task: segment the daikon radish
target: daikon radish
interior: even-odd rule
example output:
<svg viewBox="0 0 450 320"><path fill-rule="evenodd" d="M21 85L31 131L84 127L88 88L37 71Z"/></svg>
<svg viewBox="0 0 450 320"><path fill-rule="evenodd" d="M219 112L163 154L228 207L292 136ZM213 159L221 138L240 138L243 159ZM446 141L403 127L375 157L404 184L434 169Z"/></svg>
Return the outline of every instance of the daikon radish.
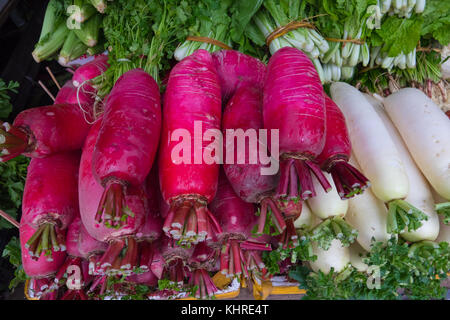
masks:
<svg viewBox="0 0 450 320"><path fill-rule="evenodd" d="M427 181L415 164L411 156L399 133L389 118L380 102L367 94L366 97L382 120L392 139L399 153L408 178L410 188L407 196L405 200L423 212L427 217L426 221L422 221L422 226L413 231L406 231L400 234L403 238L409 241L435 240L439 233L439 223L438 216L434 208L434 200Z"/></svg>
<svg viewBox="0 0 450 320"><path fill-rule="evenodd" d="M408 195L409 187L408 178L398 150L379 116L361 92L350 85L342 82L336 82L331 85L331 92L333 99L342 111L346 119L354 154L362 169L364 175L370 180L372 185L371 190L379 199L388 204L390 215L398 220L402 217L402 222L389 224L394 232L400 232L406 227L410 232L421 226L421 220L426 219L426 215L404 200ZM411 213L405 220L405 213Z"/></svg>
<svg viewBox="0 0 450 320"><path fill-rule="evenodd" d="M332 267L336 273L337 273L343 270L350 262L350 251L348 247L344 247L339 240L335 239L331 242L331 247L327 250L320 249L316 242L312 242L313 253L318 258L314 261L310 261L309 263L313 271L318 272L319 270L326 274L328 274L331 270Z"/></svg>
<svg viewBox="0 0 450 320"><path fill-rule="evenodd" d="M314 220L315 222L316 218L312 213L307 203L303 203L301 213L299 217L294 221L294 225L295 229L307 229L313 226Z"/></svg>
<svg viewBox="0 0 450 320"><path fill-rule="evenodd" d="M449 226L450 222L450 202L447 202L447 200L443 198L432 188L431 191L435 204L435 210L436 210L438 214L443 216L443 223Z"/></svg>
<svg viewBox="0 0 450 320"><path fill-rule="evenodd" d="M367 251L362 248L358 243L353 243L349 248L350 257L350 261L351 265L358 271L361 272L365 272L367 271L369 267L363 260L367 253Z"/></svg>
<svg viewBox="0 0 450 320"><path fill-rule="evenodd" d="M373 237L375 241L386 243L390 237L387 231L388 212L383 202L375 197L370 187L362 194L349 200L349 206L348 211L344 219L358 230L358 234L357 241L365 250L370 251ZM359 165L356 161L353 154L349 161L355 168L359 169Z"/></svg>
<svg viewBox="0 0 450 320"><path fill-rule="evenodd" d="M348 207L348 201L342 199L339 195L334 181L329 173L324 172L325 177L330 181L332 188L329 192L325 192L323 189L319 188L320 184L318 180L313 176L313 186L317 186L316 193L316 197L310 198L306 201L308 204L313 214L319 218L325 220L315 227L312 233L312 241L318 241L319 247L326 250L330 245L331 239L339 239L345 247L355 241L358 232L342 219L346 214Z"/></svg>
<svg viewBox="0 0 450 320"><path fill-rule="evenodd" d="M424 175L436 191L445 199L450 200L450 121L443 111L429 98L420 90L412 88L404 88L386 98L383 102L389 116L399 131L413 158Z"/></svg>
<svg viewBox="0 0 450 320"><path fill-rule="evenodd" d="M450 226L444 223L444 217L442 216L439 217L440 227L440 231L438 236L436 240L437 243L444 241L450 243Z"/></svg>

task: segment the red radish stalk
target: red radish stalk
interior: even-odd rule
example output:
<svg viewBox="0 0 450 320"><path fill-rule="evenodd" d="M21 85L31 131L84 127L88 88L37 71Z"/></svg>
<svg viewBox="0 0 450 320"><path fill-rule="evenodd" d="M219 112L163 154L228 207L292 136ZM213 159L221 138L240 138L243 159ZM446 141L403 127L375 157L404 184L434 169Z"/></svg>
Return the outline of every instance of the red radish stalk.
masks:
<svg viewBox="0 0 450 320"><path fill-rule="evenodd" d="M201 242L195 246L193 253L189 260L189 268L191 271L189 282L190 285L197 286L197 290L194 297L203 299L213 297L215 293L219 290L215 285L210 276L208 271L212 271L214 267L216 258L215 255L215 250L208 246L205 242Z"/></svg>
<svg viewBox="0 0 450 320"><path fill-rule="evenodd" d="M159 159L159 172L162 195L165 201L171 206L164 223L163 229L167 236L172 237L182 243L190 242L196 243L213 238L216 233L220 233L221 229L215 218L207 209L207 205L214 197L216 192L219 169L219 165L215 162L208 164L197 156L211 151L210 143L202 140L201 147L195 140L195 124L201 123L201 136L208 130L220 130L221 110L221 99L219 83L211 55L206 50L198 50L177 64L171 71L164 99L163 118L163 126L161 138L161 147ZM193 151L186 155L187 150L183 150L184 157L188 160L180 163L174 161L172 153L176 153L179 142L171 140L172 131L180 129L191 136L187 142L189 146L194 145Z"/></svg>
<svg viewBox="0 0 450 320"><path fill-rule="evenodd" d="M218 189L216 196L210 205L210 209L216 217L222 227L223 231L219 237L219 243L221 247L220 254L220 271L228 277L241 276L249 278L249 273L253 268L261 266L260 261L254 261L258 259L258 255L251 253L247 253L247 251L271 251L270 245L256 241L251 235L251 230L257 219L254 205L246 202L237 196L223 172L220 173Z"/></svg>
<svg viewBox="0 0 450 320"><path fill-rule="evenodd" d="M58 104L54 105L46 106L28 109L19 113L12 125L5 122L0 125L0 161L7 161L21 154L26 156L35 158L48 156L54 153L80 149L83 144L90 127L90 125L85 121L84 114L77 105L69 104Z"/></svg>
<svg viewBox="0 0 450 320"><path fill-rule="evenodd" d="M157 84L153 78L141 69L134 69L123 74L116 82L107 99L101 127L92 157L92 163L95 177L105 189L99 203L95 220L111 228L118 228L123 227L132 214L125 204L126 195L131 187L141 187L150 171L157 151L161 124L161 110L159 89Z"/></svg>
<svg viewBox="0 0 450 320"><path fill-rule="evenodd" d="M21 222L19 231L20 233L21 252L23 268L28 277L32 278L30 285L35 295L40 295L49 288L54 290L53 283L53 277L64 262L66 258L66 252L58 251L52 251L52 260L49 260L45 257L43 251L37 259L29 254L29 252L25 246L28 241L36 231L32 227L22 221Z"/></svg>
<svg viewBox="0 0 450 320"><path fill-rule="evenodd" d="M219 79L221 89L222 101L225 103L233 96L235 91L239 86L244 84L253 86L261 90L263 89L265 72L266 72L266 65L258 59L234 50L223 50L219 51L215 51L212 55L213 60Z"/></svg>
<svg viewBox="0 0 450 320"><path fill-rule="evenodd" d="M29 252L29 255L37 259L42 251L50 260L52 251L64 251L66 248L63 233L79 211L78 204L77 182L78 178L77 174L80 161L80 152L75 152L54 154L45 158L36 158L32 159L28 167L27 176L24 191L22 207L22 222L28 224L36 230L32 237L26 242L25 247Z"/></svg>
<svg viewBox="0 0 450 320"><path fill-rule="evenodd" d="M351 152L351 144L344 116L338 106L325 94L326 116L326 140L325 145L321 153L316 159L323 170L330 173L336 186L339 196L343 199L351 198L356 194L362 193L364 189L370 186L369 180L359 171L350 164L348 162Z"/></svg>
<svg viewBox="0 0 450 320"><path fill-rule="evenodd" d="M89 274L96 275L100 273L96 267L98 262L103 254L106 250L108 246L106 242L101 242L97 240L89 234L87 230L81 222L79 238L78 244L78 248L79 252L83 258L89 261Z"/></svg>
<svg viewBox="0 0 450 320"><path fill-rule="evenodd" d="M167 278L171 281L178 284L178 285L182 285L184 281L189 275L189 270L187 266L188 261L191 256L193 251L192 247L187 248L183 248L176 245L174 239L163 236L160 242L160 246L162 255L165 263L164 272L164 278Z"/></svg>
<svg viewBox="0 0 450 320"><path fill-rule="evenodd" d="M132 272L132 268L136 266L138 257L135 235L145 219L145 204L143 200L144 196L142 191L131 188L125 198L126 205L134 212L134 217L129 217L121 229L109 228L102 224L99 224L96 220L98 204L104 189L93 176L92 156L101 125L101 120L98 120L92 127L86 140L82 153L79 171L79 180L78 189L81 219L89 234L97 240L103 242L108 242L109 246L97 264L99 273L105 272L109 274L121 273L126 274Z"/></svg>
<svg viewBox="0 0 450 320"><path fill-rule="evenodd" d="M92 276L89 273L89 264L87 260L83 259L83 256L79 250L78 247L82 225L80 216L77 216L68 227L66 239L67 251L68 256L66 260L55 276L54 281L58 286L66 282L67 290L61 297L62 300L87 300L87 297L83 290L84 287L92 280ZM70 277L73 271L74 278ZM68 281L71 281L69 286Z"/></svg>
<svg viewBox="0 0 450 320"><path fill-rule="evenodd" d="M302 52L294 48L286 47L277 51L270 59L267 70L264 88L263 109L264 127L270 130L279 129L280 179L277 190L277 196L292 199L299 197L304 200L315 196L315 191L311 177L311 173L315 175L325 190L331 190L330 185L315 161L316 157L321 153L325 144L326 123L325 114L325 95L319 77L311 60Z"/></svg>
<svg viewBox="0 0 450 320"><path fill-rule="evenodd" d="M74 74L72 79L73 85L77 88L81 86L86 83L86 88L88 90L93 87L88 84L86 82L100 75L109 67L108 60L108 56L104 55L99 55L93 60L77 68Z"/></svg>

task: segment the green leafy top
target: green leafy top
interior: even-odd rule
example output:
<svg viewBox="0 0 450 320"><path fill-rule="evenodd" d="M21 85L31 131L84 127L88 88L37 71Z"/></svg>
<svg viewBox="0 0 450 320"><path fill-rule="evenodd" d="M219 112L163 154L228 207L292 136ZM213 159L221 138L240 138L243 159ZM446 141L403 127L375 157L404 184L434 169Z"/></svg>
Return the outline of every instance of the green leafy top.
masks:
<svg viewBox="0 0 450 320"><path fill-rule="evenodd" d="M10 97L8 93L11 92L17 93L17 89L19 86L18 82L13 81L9 81L7 84L4 80L0 78L0 119L4 119L8 118L8 117L12 111L12 105L10 102Z"/></svg>
<svg viewBox="0 0 450 320"><path fill-rule="evenodd" d="M376 272L369 274L358 271L350 266L339 274L332 270L328 275L321 272L315 273L304 267L299 266L290 273L290 277L298 281L301 288L307 289L307 293L304 299L403 299L401 292L410 299L445 299L446 289L441 286L442 281L447 278L447 272L450 268L450 250L448 242L435 243L427 241L417 243L410 246L405 241L392 237L385 246L380 242L373 242L371 250L363 260L371 270L379 272L379 286L371 280L377 277ZM372 282L373 286L367 284Z"/></svg>
<svg viewBox="0 0 450 320"><path fill-rule="evenodd" d="M21 248L19 238L13 237L10 241L5 247L2 254L2 257L7 258L9 257L9 261L15 268L14 273L14 277L11 281L9 285L9 289L13 289L19 284L23 282L28 278L24 270L22 265Z"/></svg>

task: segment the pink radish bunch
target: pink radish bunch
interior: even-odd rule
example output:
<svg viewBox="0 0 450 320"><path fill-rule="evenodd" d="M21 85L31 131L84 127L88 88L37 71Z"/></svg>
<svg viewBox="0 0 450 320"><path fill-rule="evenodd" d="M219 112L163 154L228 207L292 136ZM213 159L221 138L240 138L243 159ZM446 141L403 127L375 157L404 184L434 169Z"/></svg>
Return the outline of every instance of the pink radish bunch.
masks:
<svg viewBox="0 0 450 320"><path fill-rule="evenodd" d="M171 206L164 223L163 229L167 236L171 237L183 243L190 242L197 243L212 238L216 233L220 233L221 229L215 218L207 208L207 204L214 198L216 192L219 167L217 163L206 164L202 158L199 164L194 157L195 151L188 155L190 163L174 163L172 153L177 144L170 136L173 131L179 129L190 134L191 141L186 142L190 144L194 142L194 122L201 121L202 127L201 136L209 129L220 130L221 112L221 97L219 83L211 55L206 50L198 50L180 62L171 71L164 98L163 117L163 124L159 160L159 171L161 190L164 200ZM200 150L202 155L207 150L208 142L204 140Z"/></svg>

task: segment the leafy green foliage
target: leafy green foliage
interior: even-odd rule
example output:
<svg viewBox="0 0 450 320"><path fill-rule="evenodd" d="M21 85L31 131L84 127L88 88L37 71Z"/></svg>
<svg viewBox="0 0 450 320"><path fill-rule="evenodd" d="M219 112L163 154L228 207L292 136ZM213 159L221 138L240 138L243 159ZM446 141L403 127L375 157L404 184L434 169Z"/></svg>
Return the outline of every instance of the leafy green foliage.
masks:
<svg viewBox="0 0 450 320"><path fill-rule="evenodd" d="M382 52L387 52L389 57L394 57L402 53L408 53L414 49L419 41L423 22L423 18L420 16L414 16L409 19L405 19L394 16L390 16L381 24L381 28L376 30L375 32L378 36L377 41L372 40L372 44L376 46L383 45Z"/></svg>
<svg viewBox="0 0 450 320"><path fill-rule="evenodd" d="M3 79L0 78L0 119L4 119L8 118L8 117L12 111L12 106L10 102L10 97L8 93L8 92L12 92L17 93L17 89L19 86L18 82L13 81L9 81L7 85Z"/></svg>
<svg viewBox="0 0 450 320"><path fill-rule="evenodd" d="M423 13L424 25L421 31L421 35L430 37L431 36L440 42L441 46L445 46L450 43L450 14L449 16L450 8L450 1L432 0L428 0L426 4L425 10Z"/></svg>
<svg viewBox="0 0 450 320"><path fill-rule="evenodd" d="M22 198L29 159L23 156L19 156L6 162L0 162L0 208L14 218L17 218L22 201ZM12 225L4 219L0 218L0 228L12 228Z"/></svg>
<svg viewBox="0 0 450 320"><path fill-rule="evenodd" d="M370 267L379 271L379 286L368 287L368 283L372 283L370 276L376 276L376 273L369 274L358 271L350 266L345 269L340 273L335 273L333 269L328 275L321 272L315 273L300 265L288 275L299 282L301 288L308 289L304 299L381 299L386 300L401 299L405 296L410 299L444 299L447 291L441 284L443 280L447 278L447 273L450 268L450 250L448 242L442 242L438 244L428 241L419 242L410 246L405 241L392 237L385 246L380 242L374 242L370 252L362 260Z"/></svg>
<svg viewBox="0 0 450 320"><path fill-rule="evenodd" d="M15 267L14 273L14 277L11 281L9 285L9 289L15 288L19 284L23 282L28 278L24 270L22 265L21 252L21 248L19 238L13 237L10 241L5 247L2 254L2 257L9 258L9 262Z"/></svg>

